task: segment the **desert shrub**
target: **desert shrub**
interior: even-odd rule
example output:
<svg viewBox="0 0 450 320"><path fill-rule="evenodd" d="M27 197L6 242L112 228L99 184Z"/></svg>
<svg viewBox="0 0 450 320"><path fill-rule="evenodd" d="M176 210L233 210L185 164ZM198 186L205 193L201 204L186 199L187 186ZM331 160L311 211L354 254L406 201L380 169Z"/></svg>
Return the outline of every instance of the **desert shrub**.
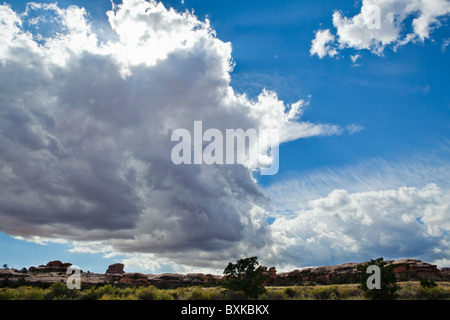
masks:
<svg viewBox="0 0 450 320"><path fill-rule="evenodd" d="M190 293L188 299L191 300L208 300L208 293L201 288L201 287L198 286L196 287L191 288Z"/></svg>
<svg viewBox="0 0 450 320"><path fill-rule="evenodd" d="M316 284L323 285L327 285L331 284L331 281L325 278L320 278L316 279Z"/></svg>
<svg viewBox="0 0 450 320"><path fill-rule="evenodd" d="M174 300L173 296L171 294L168 290L160 290L158 289L157 293L156 300Z"/></svg>
<svg viewBox="0 0 450 320"><path fill-rule="evenodd" d="M403 283L402 283L400 288L397 293L398 295L398 299L406 300L411 299L416 299L417 284L410 282L405 282Z"/></svg>
<svg viewBox="0 0 450 320"><path fill-rule="evenodd" d="M433 279L429 280L425 278L423 278L420 282L420 287L424 287L429 288L436 287L437 285Z"/></svg>
<svg viewBox="0 0 450 320"><path fill-rule="evenodd" d="M187 292L187 300L220 300L225 298L225 294L222 288L204 288L200 286L190 288Z"/></svg>
<svg viewBox="0 0 450 320"><path fill-rule="evenodd" d="M101 296L98 300L137 300L138 298L136 295L136 289L128 287L117 287L111 286L113 287L109 287L101 292Z"/></svg>
<svg viewBox="0 0 450 320"><path fill-rule="evenodd" d="M313 298L317 300L330 300L331 298L336 299L339 297L339 291L337 286L335 285L331 285L333 286L325 286L315 287L312 291L311 293Z"/></svg>
<svg viewBox="0 0 450 320"><path fill-rule="evenodd" d="M223 300L225 297L225 291L223 288L219 287L215 287L213 288L207 289L208 295L210 300Z"/></svg>
<svg viewBox="0 0 450 320"><path fill-rule="evenodd" d="M358 274L347 273L349 274L344 274L336 276L331 279L331 283L334 284L348 284L359 283L360 278Z"/></svg>
<svg viewBox="0 0 450 320"><path fill-rule="evenodd" d="M121 292L121 296L124 297L134 296L135 291L131 288L124 288Z"/></svg>
<svg viewBox="0 0 450 320"><path fill-rule="evenodd" d="M99 299L100 300L137 300L138 298L133 294L125 294L120 290L118 290L114 292L116 293L111 294L107 293L103 294Z"/></svg>
<svg viewBox="0 0 450 320"><path fill-rule="evenodd" d="M9 288L1 288L0 291L0 300L12 300L14 297L14 290Z"/></svg>
<svg viewBox="0 0 450 320"><path fill-rule="evenodd" d="M106 284L106 285L97 286L84 290L84 292L81 298L84 300L100 300L105 295L111 297L115 296L117 288L110 284Z"/></svg>
<svg viewBox="0 0 450 320"><path fill-rule="evenodd" d="M441 288L436 286L434 287L426 287L420 286L418 289L416 294L418 299L429 300L438 300L445 299L446 295L446 292Z"/></svg>
<svg viewBox="0 0 450 320"><path fill-rule="evenodd" d="M246 294L242 291L226 291L225 294L225 299L228 300L247 300L248 298Z"/></svg>
<svg viewBox="0 0 450 320"><path fill-rule="evenodd" d="M193 287L190 291L189 300L207 300L206 294L202 289L201 287Z"/></svg>
<svg viewBox="0 0 450 320"><path fill-rule="evenodd" d="M18 287L15 291L15 295L14 299L17 300L43 300L45 296L48 292L48 290L45 290L29 286L21 286L23 287Z"/></svg>
<svg viewBox="0 0 450 320"><path fill-rule="evenodd" d="M287 300L287 296L284 290L276 289L269 289L260 297L264 300Z"/></svg>
<svg viewBox="0 0 450 320"><path fill-rule="evenodd" d="M95 287L91 287L93 288L86 289L83 291L83 295L81 297L82 300L98 300L100 297L97 292Z"/></svg>
<svg viewBox="0 0 450 320"><path fill-rule="evenodd" d="M158 289L157 288L153 286L148 286L150 287L142 287L137 289L136 291L136 295L139 300L157 300L158 292L157 294Z"/></svg>
<svg viewBox="0 0 450 320"><path fill-rule="evenodd" d="M154 286L149 286L147 287L140 287L136 289L136 292L135 294L138 300L174 300L174 298L172 294L167 290L163 289L159 289Z"/></svg>
<svg viewBox="0 0 450 320"><path fill-rule="evenodd" d="M361 299L363 294L362 290L359 288L351 286L338 286L337 296L341 299L352 299L350 298L357 299Z"/></svg>
<svg viewBox="0 0 450 320"><path fill-rule="evenodd" d="M46 300L71 300L79 298L80 296L79 290L74 290L68 289L66 284L62 282L57 282L53 284L52 284L49 290L45 295L43 298Z"/></svg>
<svg viewBox="0 0 450 320"><path fill-rule="evenodd" d="M299 292L294 288L292 287L288 287L284 289L284 294L288 297L286 298L293 299L299 296Z"/></svg>
<svg viewBox="0 0 450 320"><path fill-rule="evenodd" d="M408 275L404 273L401 273L398 278L398 281L403 282L405 282L409 280L408 277Z"/></svg>
<svg viewBox="0 0 450 320"><path fill-rule="evenodd" d="M362 299L362 292L359 288L351 286L351 287L346 286L342 285L329 285L325 286L306 287L300 289L297 295L297 299L302 299L325 300L332 300L355 299Z"/></svg>
<svg viewBox="0 0 450 320"><path fill-rule="evenodd" d="M182 287L180 287L175 289L170 292L173 298L173 299L178 300L186 300L187 292L186 293L186 288Z"/></svg>

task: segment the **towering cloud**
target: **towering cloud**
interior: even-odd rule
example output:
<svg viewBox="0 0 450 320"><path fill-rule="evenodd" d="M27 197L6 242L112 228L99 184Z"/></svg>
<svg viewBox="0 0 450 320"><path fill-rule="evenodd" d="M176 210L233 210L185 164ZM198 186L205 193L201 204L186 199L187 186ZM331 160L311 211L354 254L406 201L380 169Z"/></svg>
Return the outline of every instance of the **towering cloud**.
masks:
<svg viewBox="0 0 450 320"><path fill-rule="evenodd" d="M0 231L16 236L29 237L58 238L81 241L96 241L117 251L153 253L189 264L206 265L213 259L207 253L220 251L227 258L263 246L272 240L264 216L264 208L269 202L252 176L251 168L241 165L174 165L171 160L171 132L178 128L193 129L194 120L202 120L205 128L279 129L281 142L310 136L337 134L342 130L336 126L301 122L299 118L303 101L286 106L273 92L263 91L255 102L236 93L230 85L230 73L233 67L230 44L219 40L207 21L201 21L190 12L179 13L155 1L125 0L107 13L110 28L101 32L92 26L84 9L74 6L64 9L54 4L28 4L25 13L14 12L9 5L0 5Z"/></svg>

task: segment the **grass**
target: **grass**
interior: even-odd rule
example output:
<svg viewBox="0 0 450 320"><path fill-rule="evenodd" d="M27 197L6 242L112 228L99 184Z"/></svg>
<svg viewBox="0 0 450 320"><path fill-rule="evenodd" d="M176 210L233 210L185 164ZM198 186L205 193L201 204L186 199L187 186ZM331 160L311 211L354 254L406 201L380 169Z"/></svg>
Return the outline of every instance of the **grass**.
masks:
<svg viewBox="0 0 450 320"><path fill-rule="evenodd" d="M159 289L153 286L145 287L127 287L108 284L77 290L69 290L64 283L58 282L47 288L26 285L13 288L0 288L0 300L225 300L246 299L241 292L230 292L220 287L203 287L197 286L172 289ZM278 287L266 287L267 291L258 298L262 300L362 300L366 299L358 284L339 284L335 285L282 286ZM450 282L438 282L436 287L422 287L419 281L410 281L408 282L398 282L400 288L398 292L400 300L450 300Z"/></svg>

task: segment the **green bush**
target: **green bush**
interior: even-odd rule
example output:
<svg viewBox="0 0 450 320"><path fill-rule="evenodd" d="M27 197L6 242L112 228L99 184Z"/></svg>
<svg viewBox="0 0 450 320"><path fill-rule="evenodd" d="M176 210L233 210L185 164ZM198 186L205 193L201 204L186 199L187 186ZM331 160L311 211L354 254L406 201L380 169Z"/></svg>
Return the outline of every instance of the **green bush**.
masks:
<svg viewBox="0 0 450 320"><path fill-rule="evenodd" d="M158 297L157 291L158 289L157 288L153 286L148 286L150 287L143 287L136 290L136 294L139 300L157 300L157 295Z"/></svg>
<svg viewBox="0 0 450 320"><path fill-rule="evenodd" d="M267 291L262 297L263 299L272 300L287 300L288 297L284 290L276 289L272 289L274 290L267 290Z"/></svg>
<svg viewBox="0 0 450 320"><path fill-rule="evenodd" d="M29 286L24 286L16 289L15 299L18 300L43 300L48 290L45 290Z"/></svg>
<svg viewBox="0 0 450 320"><path fill-rule="evenodd" d="M103 298L103 296L113 297L116 295L116 291L121 290L110 284L105 284L107 285L97 286L84 290L82 297L83 300L99 300Z"/></svg>
<svg viewBox="0 0 450 320"><path fill-rule="evenodd" d="M48 292L48 290L38 288L30 286L23 286L16 288L8 288L0 289L0 300L43 300Z"/></svg>
<svg viewBox="0 0 450 320"><path fill-rule="evenodd" d="M14 290L9 288L1 288L0 291L0 300L12 300L14 297Z"/></svg>
<svg viewBox="0 0 450 320"><path fill-rule="evenodd" d="M325 278L318 278L317 280L316 278L316 283L320 285L327 285L331 284L331 281Z"/></svg>
<svg viewBox="0 0 450 320"><path fill-rule="evenodd" d="M362 299L363 293L361 289L356 287L344 286L339 286L338 293L338 297L342 299Z"/></svg>
<svg viewBox="0 0 450 320"><path fill-rule="evenodd" d="M335 284L331 286L325 286L315 287L312 291L311 293L314 299L319 300L330 300L331 298L336 299L338 298L338 288Z"/></svg>
<svg viewBox="0 0 450 320"><path fill-rule="evenodd" d="M354 284L359 283L360 279L360 278L358 274L354 274L348 273L350 274L344 274L336 276L331 279L331 283L334 284Z"/></svg>
<svg viewBox="0 0 450 320"><path fill-rule="evenodd" d="M226 291L225 295L225 299L228 300L247 300L248 298L248 296L242 291Z"/></svg>
<svg viewBox="0 0 450 320"><path fill-rule="evenodd" d="M208 300L209 297L208 296L207 292L202 289L202 287L194 287L192 288L191 288L189 297L187 298L190 300Z"/></svg>
<svg viewBox="0 0 450 320"><path fill-rule="evenodd" d="M441 288L436 286L434 287L426 287L420 286L417 291L417 297L418 299L429 300L439 300L444 299L446 295L445 291Z"/></svg>
<svg viewBox="0 0 450 320"><path fill-rule="evenodd" d="M49 292L47 292L43 298L46 300L69 300L78 299L80 296L79 290L75 290L68 289L66 284L62 282L57 282L52 285L51 286Z"/></svg>
<svg viewBox="0 0 450 320"><path fill-rule="evenodd" d="M163 289L159 289L154 286L150 286L148 287L140 287L136 289L136 293L135 294L138 300L174 300L174 298L172 294L167 290Z"/></svg>
<svg viewBox="0 0 450 320"><path fill-rule="evenodd" d="M293 299L299 296L300 294L295 288L291 287L288 287L284 289L284 293L289 299Z"/></svg>
<svg viewBox="0 0 450 320"><path fill-rule="evenodd" d="M437 286L437 285L434 281L433 279L429 280L425 278L420 281L420 287L432 288Z"/></svg>

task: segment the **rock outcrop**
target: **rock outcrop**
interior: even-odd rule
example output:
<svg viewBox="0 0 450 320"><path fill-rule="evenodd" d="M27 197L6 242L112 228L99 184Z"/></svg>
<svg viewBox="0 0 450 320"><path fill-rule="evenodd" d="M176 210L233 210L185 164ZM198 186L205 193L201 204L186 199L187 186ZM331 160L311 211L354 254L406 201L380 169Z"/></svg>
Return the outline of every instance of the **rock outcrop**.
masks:
<svg viewBox="0 0 450 320"><path fill-rule="evenodd" d="M346 263L344 264L328 266L324 266L313 268L312 267L300 269L296 269L292 271L288 272L279 273L276 277L280 280L286 280L292 282L300 282L317 281L321 279L328 280L342 278L344 282L344 277L349 278L355 273L358 263Z"/></svg>
<svg viewBox="0 0 450 320"><path fill-rule="evenodd" d="M312 281L316 282L321 280L343 282L357 282L356 271L357 266L361 264L366 264L365 263L347 263L338 265L315 267L317 268L306 268L298 270L298 269L288 272L281 273L277 275L279 279L287 280L291 282L305 282ZM398 280L415 280L423 278L432 279L442 279L442 274L436 265L432 265L428 263L413 259L402 259L398 260L392 260L386 261L387 265L394 265L394 272Z"/></svg>
<svg viewBox="0 0 450 320"><path fill-rule="evenodd" d="M442 279L442 272L438 269L436 265L432 265L422 261L414 259L399 259L401 260L390 261L386 261L390 264L394 265L394 272L398 278L406 280L410 280L422 278L431 279Z"/></svg>
<svg viewBox="0 0 450 320"><path fill-rule="evenodd" d="M223 277L221 276L209 274L197 273L190 273L185 275L181 274L166 273L158 275L153 274L148 276L148 280L150 284L159 287L174 287L191 285L195 285L214 284Z"/></svg>
<svg viewBox="0 0 450 320"><path fill-rule="evenodd" d="M130 285L135 286L145 286L145 287L150 285L147 275L140 273L125 273L119 281L121 283Z"/></svg>
<svg viewBox="0 0 450 320"><path fill-rule="evenodd" d="M41 265L37 267L31 266L28 270L28 272L60 272L64 273L66 272L68 267L69 267L73 264L69 263L64 263L58 260L54 260L56 261L51 261L49 262L45 265Z"/></svg>
<svg viewBox="0 0 450 320"><path fill-rule="evenodd" d="M442 275L445 280L450 280L450 267L445 267L438 270L440 271Z"/></svg>
<svg viewBox="0 0 450 320"><path fill-rule="evenodd" d="M106 274L121 275L125 273L124 268L124 264L120 263L116 263L109 266L106 272Z"/></svg>
<svg viewBox="0 0 450 320"><path fill-rule="evenodd" d="M264 275L267 276L267 280L264 283L264 285L266 285L270 283L274 283L277 279L276 267L272 267L268 269L267 268L266 266L260 266L257 268L262 270Z"/></svg>

